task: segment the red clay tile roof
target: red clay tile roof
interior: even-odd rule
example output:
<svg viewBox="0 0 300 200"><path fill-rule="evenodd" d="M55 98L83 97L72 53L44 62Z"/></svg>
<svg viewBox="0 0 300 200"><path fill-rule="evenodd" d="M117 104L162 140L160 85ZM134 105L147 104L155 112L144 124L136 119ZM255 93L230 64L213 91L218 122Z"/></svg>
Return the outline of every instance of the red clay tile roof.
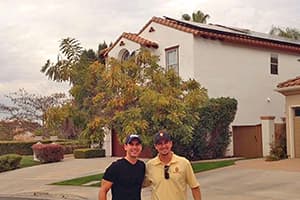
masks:
<svg viewBox="0 0 300 200"><path fill-rule="evenodd" d="M175 20L170 20L169 18L165 19L157 17L153 17L142 29L139 33L140 34L151 22L155 22L159 24L163 25L182 31L193 34L196 36L198 36L209 39L217 39L223 41L231 42L236 43L245 44L258 47L263 47L275 49L282 50L299 53L300 51L300 45L284 44L279 42L254 38L249 36L233 34L228 35L230 34L219 33L198 28L193 28L190 26L185 26L183 22L179 22Z"/></svg>
<svg viewBox="0 0 300 200"><path fill-rule="evenodd" d="M123 37L127 39L140 44L144 46L149 47L158 48L158 44L149 40L145 39L141 37L136 34L130 33L123 33L122 36Z"/></svg>
<svg viewBox="0 0 300 200"><path fill-rule="evenodd" d="M186 27L182 25L181 26L178 22L171 20L165 19L157 17L152 17L152 18L142 29L138 34L139 35L151 22L155 22L159 24L164 25L169 27L174 28L178 30L183 31L189 33L191 33L195 35L199 33L199 31L193 28Z"/></svg>
<svg viewBox="0 0 300 200"><path fill-rule="evenodd" d="M188 33L190 33L196 36L214 40L220 40L226 42L242 44L257 47L261 47L298 53L300 53L300 45L296 44L292 44L287 42L283 42L265 39L253 37L246 35L235 34L231 34L223 32L218 32L213 30L205 29L198 27L196 27L190 24L176 20L168 18L152 17L152 19L142 28L138 34L124 33L119 38L114 44L113 46L105 50L103 56L107 56L108 52L117 44L119 40L123 37L138 43L144 45L151 47L158 48L158 44L156 43L140 37L139 35L153 22Z"/></svg>
<svg viewBox="0 0 300 200"><path fill-rule="evenodd" d="M141 37L136 34L130 33L126 33L124 32L111 47L109 47L101 51L100 54L107 56L107 55L112 48L123 38L125 38L132 41L137 43L143 46L145 46L151 48L158 48L158 44L154 42Z"/></svg>
<svg viewBox="0 0 300 200"><path fill-rule="evenodd" d="M288 80L278 84L277 86L278 88L282 88L294 86L300 86L300 76L297 77L292 79L290 79Z"/></svg>

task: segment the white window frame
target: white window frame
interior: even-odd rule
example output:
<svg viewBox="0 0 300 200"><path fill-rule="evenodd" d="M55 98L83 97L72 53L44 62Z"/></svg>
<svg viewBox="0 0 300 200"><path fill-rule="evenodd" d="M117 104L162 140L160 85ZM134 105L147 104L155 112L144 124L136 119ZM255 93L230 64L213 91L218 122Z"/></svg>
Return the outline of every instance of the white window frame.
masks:
<svg viewBox="0 0 300 200"><path fill-rule="evenodd" d="M173 46L165 49L166 68L167 70L172 69L176 70L174 71L178 73L179 73L179 45L175 45L177 46ZM174 60L169 60L172 59ZM172 56L174 57L171 57Z"/></svg>

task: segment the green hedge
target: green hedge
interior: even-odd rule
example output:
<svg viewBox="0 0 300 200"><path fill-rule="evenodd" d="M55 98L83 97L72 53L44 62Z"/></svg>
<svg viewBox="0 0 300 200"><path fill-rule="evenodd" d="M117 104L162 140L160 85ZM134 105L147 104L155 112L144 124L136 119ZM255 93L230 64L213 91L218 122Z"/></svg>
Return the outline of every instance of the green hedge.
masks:
<svg viewBox="0 0 300 200"><path fill-rule="evenodd" d="M230 124L233 122L237 109L238 103L236 99L227 97L222 97L218 98L212 98L207 101L202 107L196 108L198 113L198 122L194 128L191 142L187 144L182 143L178 142L174 143L173 147L173 151L177 153L186 157L191 160L197 160L206 159L221 158L225 156L226 150L231 140ZM173 138L174 142L178 139Z"/></svg>
<svg viewBox="0 0 300 200"><path fill-rule="evenodd" d="M11 141L0 141L0 155L11 154L28 155L32 155L33 153L31 146L37 142L32 141L30 142Z"/></svg>
<svg viewBox="0 0 300 200"><path fill-rule="evenodd" d="M77 141L67 141L65 142L55 142L58 144L62 145L64 149L64 154L72 154L74 151L75 150L77 149L88 148L89 145L87 144L83 144Z"/></svg>
<svg viewBox="0 0 300 200"><path fill-rule="evenodd" d="M23 142L25 141L0 141L0 155L10 154L29 155L33 155L32 146L33 145L37 143L37 141ZM75 149L82 148L86 148L87 146L87 144L82 144L78 141L68 141L58 140L60 141L55 141L56 144L60 144L61 145L64 147L64 153L67 154L73 153L74 148ZM42 144L47 144L53 142L49 140L45 140L40 142L44 143Z"/></svg>
<svg viewBox="0 0 300 200"><path fill-rule="evenodd" d="M90 158L101 157L105 157L105 150L103 149L93 149L87 148L85 149L78 149L74 150L74 157L77 158Z"/></svg>
<svg viewBox="0 0 300 200"><path fill-rule="evenodd" d="M22 158L20 155L12 154L8 154L0 156L0 172L11 170L18 168L19 168L20 164L20 162Z"/></svg>
<svg viewBox="0 0 300 200"><path fill-rule="evenodd" d="M236 99L227 97L222 97L218 98L211 98L200 110L200 118L198 127L195 128L195 133L191 145L194 154L193 157L194 160L202 159L221 158L225 156L226 150L231 141L230 139L231 133L229 130L230 125L233 121L235 117L236 112L238 103Z"/></svg>

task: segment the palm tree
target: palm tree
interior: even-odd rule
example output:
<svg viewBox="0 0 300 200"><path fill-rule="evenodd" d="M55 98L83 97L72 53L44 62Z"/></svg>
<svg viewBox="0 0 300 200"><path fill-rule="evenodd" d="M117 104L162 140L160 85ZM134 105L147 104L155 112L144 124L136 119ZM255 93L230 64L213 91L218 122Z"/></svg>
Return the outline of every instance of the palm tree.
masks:
<svg viewBox="0 0 300 200"><path fill-rule="evenodd" d="M183 14L182 17L183 20L190 21L191 20L191 16L188 14Z"/></svg>
<svg viewBox="0 0 300 200"><path fill-rule="evenodd" d="M202 12L203 11L198 10L198 11L192 13L192 17L188 14L184 14L182 15L182 19L187 21L191 21L191 18L193 22L202 23L206 24L208 19L209 19L210 16L209 15Z"/></svg>
<svg viewBox="0 0 300 200"><path fill-rule="evenodd" d="M273 26L272 27L269 33L269 34L274 35L275 35L288 38L296 40L300 40L300 32L299 30L295 28L291 28L287 27L283 29L279 27Z"/></svg>
<svg viewBox="0 0 300 200"><path fill-rule="evenodd" d="M208 19L209 19L210 16L208 14L204 14L202 11L198 10L198 11L193 13L192 16L193 23L194 22L202 23L206 24Z"/></svg>
<svg viewBox="0 0 300 200"><path fill-rule="evenodd" d="M61 52L63 56L59 55L58 54L57 63L51 63L48 59L44 66L42 66L41 72L46 74L45 75L50 79L58 82L62 82L67 81L71 82L71 80L72 68L79 62L82 52L82 48L80 45L79 41L73 38L66 38L61 41L60 48L60 52Z"/></svg>

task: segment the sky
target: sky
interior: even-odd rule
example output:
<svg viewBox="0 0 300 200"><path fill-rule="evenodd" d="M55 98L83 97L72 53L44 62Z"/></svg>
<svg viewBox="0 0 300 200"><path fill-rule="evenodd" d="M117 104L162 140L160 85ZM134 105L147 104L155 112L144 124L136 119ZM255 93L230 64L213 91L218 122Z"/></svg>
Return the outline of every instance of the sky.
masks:
<svg viewBox="0 0 300 200"><path fill-rule="evenodd" d="M27 92L43 95L49 95L58 92L67 92L70 86L66 83L56 83L48 79L40 70L48 59L55 63L59 50L60 39L70 37L78 39L84 48L97 50L98 44L104 42L109 43L114 41L124 32L136 33L154 16L161 17L165 16L180 19L182 14L189 13L199 10L210 15L209 23L245 28L255 31L267 33L273 25L283 27L291 27L300 29L300 0L146 0L63 0L0 0L0 102L5 104L9 100L4 96L23 87Z"/></svg>

